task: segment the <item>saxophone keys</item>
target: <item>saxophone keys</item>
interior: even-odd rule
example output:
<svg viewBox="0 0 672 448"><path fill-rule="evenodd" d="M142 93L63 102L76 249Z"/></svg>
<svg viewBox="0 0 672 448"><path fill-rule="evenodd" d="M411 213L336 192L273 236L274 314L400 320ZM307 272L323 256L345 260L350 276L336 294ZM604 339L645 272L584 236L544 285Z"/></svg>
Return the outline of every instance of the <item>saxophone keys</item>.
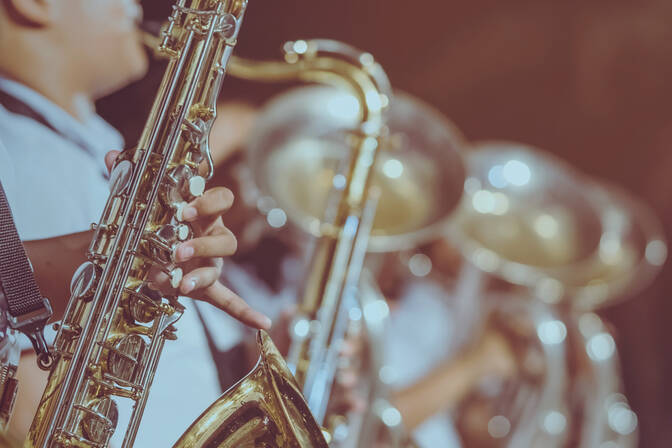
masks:
<svg viewBox="0 0 672 448"><path fill-rule="evenodd" d="M123 337L118 341L114 345L109 351L108 360L108 368L114 379L119 379L127 383L131 383L135 381L138 370L143 354L147 348L147 344L142 337L136 334L130 334Z"/></svg>
<svg viewBox="0 0 672 448"><path fill-rule="evenodd" d="M199 187L205 188L205 183L194 171L189 165L180 165L172 170L166 175L164 184L166 188L163 194L167 203L174 203L190 199L197 196Z"/></svg>
<svg viewBox="0 0 672 448"><path fill-rule="evenodd" d="M111 397L105 397L92 400L87 406L75 406L75 408L84 414L80 423L82 432L85 438L92 442L103 445L107 444L117 425L118 419L118 408L116 403Z"/></svg>
<svg viewBox="0 0 672 448"><path fill-rule="evenodd" d="M72 278L70 285L70 290L73 297L84 300L91 299L97 286L99 274L98 270L99 268L91 262L87 261L78 267Z"/></svg>
<svg viewBox="0 0 672 448"><path fill-rule="evenodd" d="M238 21L236 17L232 14L227 13L221 16L218 21L217 27L217 31L223 39L230 39L235 38L237 27L238 29ZM235 42L232 42L231 45L235 44Z"/></svg>
<svg viewBox="0 0 672 448"><path fill-rule="evenodd" d="M78 337L81 333L82 329L80 325L60 322L57 322L52 325L53 330L58 332L60 330L66 335L70 338L74 338Z"/></svg>
<svg viewBox="0 0 672 448"><path fill-rule="evenodd" d="M146 234L145 239L149 246L149 254L152 259L164 265L170 265L175 263L175 257L177 248L180 242L185 241L191 237L191 230L189 226L185 224L166 224L155 232Z"/></svg>
<svg viewBox="0 0 672 448"><path fill-rule="evenodd" d="M133 164L128 160L121 160L115 164L110 174L110 180L109 182L110 192L112 196L118 196L124 193L130 184L133 172Z"/></svg>
<svg viewBox="0 0 672 448"><path fill-rule="evenodd" d="M125 288L125 293L129 296L128 307L128 311L131 317L137 322L146 323L152 321L162 309L161 296L159 292L152 289L146 284L134 289Z"/></svg>
<svg viewBox="0 0 672 448"><path fill-rule="evenodd" d="M192 169L185 164L174 169L166 176L165 187L161 194L165 204L174 210L176 219L180 222L184 221L183 212L187 206L187 202L202 195L205 191L206 179L199 175L196 175Z"/></svg>
<svg viewBox="0 0 672 448"><path fill-rule="evenodd" d="M188 192L190 196L195 197L199 197L204 193L205 189L206 181L203 177L197 175L190 178L188 182Z"/></svg>
<svg viewBox="0 0 672 448"><path fill-rule="evenodd" d="M167 315L171 315L175 313L177 310L172 306L168 304L163 303L158 306L158 310L163 314Z"/></svg>
<svg viewBox="0 0 672 448"><path fill-rule="evenodd" d="M184 221L183 214L184 209L186 208L188 204L184 201L180 201L182 202L175 203L172 205L175 210L175 218L180 222Z"/></svg>
<svg viewBox="0 0 672 448"><path fill-rule="evenodd" d="M170 271L168 275L169 275L170 279L170 283L173 288L178 288L181 282L183 277L183 273L182 269L178 267Z"/></svg>

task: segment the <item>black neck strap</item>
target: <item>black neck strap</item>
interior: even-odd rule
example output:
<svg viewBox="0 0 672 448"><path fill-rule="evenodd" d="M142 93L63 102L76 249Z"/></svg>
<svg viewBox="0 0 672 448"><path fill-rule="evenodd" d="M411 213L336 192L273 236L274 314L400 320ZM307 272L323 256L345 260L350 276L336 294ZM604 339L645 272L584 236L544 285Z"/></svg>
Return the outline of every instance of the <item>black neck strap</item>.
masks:
<svg viewBox="0 0 672 448"><path fill-rule="evenodd" d="M50 359L48 348L43 335L43 329L52 312L48 299L43 298L34 277L32 269L14 224L11 211L3 188L0 181L0 281L8 306L10 326L15 329L21 331L29 337L38 355L38 363L42 366L48 366Z"/></svg>
<svg viewBox="0 0 672 448"><path fill-rule="evenodd" d="M0 102L8 111L18 115L21 115L31 119L39 123L59 135L63 136L63 134L54 127L45 117L23 101L4 91L0 90Z"/></svg>

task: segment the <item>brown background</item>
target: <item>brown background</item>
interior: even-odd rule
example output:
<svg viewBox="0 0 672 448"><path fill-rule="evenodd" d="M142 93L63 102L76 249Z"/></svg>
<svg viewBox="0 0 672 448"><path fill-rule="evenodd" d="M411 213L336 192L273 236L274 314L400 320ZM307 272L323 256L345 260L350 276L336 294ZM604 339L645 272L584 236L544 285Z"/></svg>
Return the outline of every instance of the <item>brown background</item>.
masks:
<svg viewBox="0 0 672 448"><path fill-rule="evenodd" d="M552 152L586 172L624 186L653 206L664 221L667 235L672 235L672 151L672 89L668 84L672 77L672 2L665 0L537 0L533 1L439 0L251 0L237 51L243 56L277 57L282 40L319 37L340 39L373 53L384 66L396 88L405 90L436 106L458 125L470 140L507 139L529 143ZM614 306L600 313L614 324L625 376L626 392L640 417L641 447L669 447L672 443L672 389L666 384L672 372L671 323L672 305L667 297L672 284L669 262L657 282L635 299ZM143 122L158 69L147 80L101 102L100 111L133 142ZM229 80L223 94L252 101L264 99L275 89ZM167 14L166 1L144 1L147 17L159 19Z"/></svg>

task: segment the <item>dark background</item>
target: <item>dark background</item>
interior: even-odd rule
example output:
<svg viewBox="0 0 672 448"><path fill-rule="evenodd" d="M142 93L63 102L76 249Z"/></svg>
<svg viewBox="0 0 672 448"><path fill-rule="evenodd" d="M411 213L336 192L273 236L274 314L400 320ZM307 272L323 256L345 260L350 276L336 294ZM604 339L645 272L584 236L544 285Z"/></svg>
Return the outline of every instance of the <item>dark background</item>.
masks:
<svg viewBox="0 0 672 448"><path fill-rule="evenodd" d="M665 223L666 235L672 235L672 177L667 174L672 165L672 89L668 84L672 74L672 3L667 0L536 0L532 1L440 0L251 0L236 52L245 57L278 58L282 41L300 38L335 38L371 52L383 65L396 88L410 92L444 112L470 140L507 139L528 143L553 153L587 173L626 187L654 208ZM666 382L672 371L672 348L668 345L672 307L667 297L672 285L670 263L666 264L657 281L635 298L599 312L614 325L624 373L626 393L640 420L640 447L668 447L672 445L672 391ZM148 79L100 102L100 112L134 142L143 124L160 69L153 69ZM254 85L230 79L225 84L224 97L260 102L277 88ZM168 15L170 1L143 1L148 19L162 20Z"/></svg>

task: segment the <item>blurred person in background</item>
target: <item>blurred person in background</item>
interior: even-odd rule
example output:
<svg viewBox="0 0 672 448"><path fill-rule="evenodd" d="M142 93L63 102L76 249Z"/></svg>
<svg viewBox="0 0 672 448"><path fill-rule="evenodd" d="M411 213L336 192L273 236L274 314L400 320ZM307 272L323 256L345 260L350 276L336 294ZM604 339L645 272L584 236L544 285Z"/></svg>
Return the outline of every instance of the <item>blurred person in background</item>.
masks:
<svg viewBox="0 0 672 448"><path fill-rule="evenodd" d="M456 427L457 412L466 398L485 380L505 381L516 376L519 369L519 361L513 347L500 326L494 324L494 313L480 300L470 300L478 288L467 280L458 287L460 272L464 262L459 252L445 239L438 239L411 252L429 259L431 267L430 275L418 276L412 274L406 255L392 253L384 256L376 279L390 307L390 318L386 329L385 364L393 373L391 402L399 410L405 428L420 447L444 446L449 447L471 446L459 434Z"/></svg>

